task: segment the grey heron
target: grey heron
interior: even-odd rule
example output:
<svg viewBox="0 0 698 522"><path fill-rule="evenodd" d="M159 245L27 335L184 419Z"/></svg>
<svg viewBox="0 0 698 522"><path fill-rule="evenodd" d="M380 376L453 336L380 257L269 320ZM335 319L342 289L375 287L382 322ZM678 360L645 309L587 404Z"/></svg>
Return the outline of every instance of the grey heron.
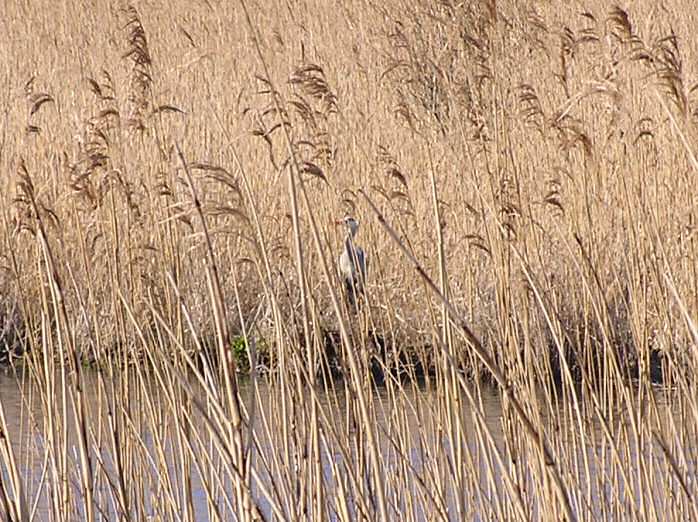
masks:
<svg viewBox="0 0 698 522"><path fill-rule="evenodd" d="M343 219L336 222L337 225L342 224L348 229L344 244L344 248L339 258L339 271L344 283L347 299L352 306L356 307L356 297L358 293L363 293L366 276L367 264L366 256L363 249L354 243L354 237L356 236L359 226L358 221L350 216L348 216Z"/></svg>

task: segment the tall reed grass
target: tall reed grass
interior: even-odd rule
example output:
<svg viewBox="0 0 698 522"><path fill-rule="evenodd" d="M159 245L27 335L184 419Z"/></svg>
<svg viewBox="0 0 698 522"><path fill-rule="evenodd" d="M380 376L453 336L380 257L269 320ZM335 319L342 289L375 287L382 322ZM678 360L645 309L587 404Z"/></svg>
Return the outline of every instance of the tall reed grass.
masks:
<svg viewBox="0 0 698 522"><path fill-rule="evenodd" d="M0 175L0 349L23 384L21 409L0 400L0 513L3 519L172 520L210 520L469 520L684 520L697 517L695 480L698 283L696 204L696 47L686 1L612 7L595 0L563 5L528 2L275 2L100 2L89 7L71 0L62 5L7 3L2 32ZM369 282L358 310L347 307L335 266L343 236L331 223L349 212L362 222L358 241L369 255ZM502 403L494 425L484 404L492 389Z"/></svg>

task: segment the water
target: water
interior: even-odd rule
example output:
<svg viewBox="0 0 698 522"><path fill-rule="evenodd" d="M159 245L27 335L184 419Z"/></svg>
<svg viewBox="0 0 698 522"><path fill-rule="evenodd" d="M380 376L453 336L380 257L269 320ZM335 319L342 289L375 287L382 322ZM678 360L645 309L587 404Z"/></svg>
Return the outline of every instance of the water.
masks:
<svg viewBox="0 0 698 522"><path fill-rule="evenodd" d="M193 378L184 385L164 376L130 374L128 379L110 379L86 370L83 383L86 418L85 434L91 465L91 490L98 520L116 520L124 503L135 520L238 520L240 513L233 486L236 475L224 453L229 423L204 422L206 418L222 418L210 412L214 401ZM433 385L377 388L368 401L380 453L382 479L391 516L403 519L491 520L516 515L515 498L520 495L526 517L541 518L554 496L535 445L521 434L521 426L495 390L485 386L472 389L479 404L473 409L463 392L450 414L460 416L460 432L448 426L446 404ZM658 392L659 406L637 417L639 429L623 414L584 415L582 426L566 400L559 400L552 411L539 406L538 412L575 516L581 519L638 519L659 514L691 515L696 481L695 420L674 403L669 408L664 392ZM35 520L55 520L55 513L70 513L72 518L85 516L85 501L81 486L80 447L76 420L75 394L46 396L39 385L11 374L0 374L0 397L11 446ZM278 386L259 381L256 390L249 381L242 381L240 390L246 409L254 417L253 430L244 432L257 440L248 456L256 477L251 488L255 501L266 518L313 518L315 481L306 478L312 476L310 391L280 393ZM354 397L338 382L335 390L316 391L322 480L324 484L324 514L331 519L360 518L375 509L375 487L363 424ZM0 456L3 484L9 484L7 458ZM209 411L205 416L192 399ZM68 499L69 509L59 504Z"/></svg>

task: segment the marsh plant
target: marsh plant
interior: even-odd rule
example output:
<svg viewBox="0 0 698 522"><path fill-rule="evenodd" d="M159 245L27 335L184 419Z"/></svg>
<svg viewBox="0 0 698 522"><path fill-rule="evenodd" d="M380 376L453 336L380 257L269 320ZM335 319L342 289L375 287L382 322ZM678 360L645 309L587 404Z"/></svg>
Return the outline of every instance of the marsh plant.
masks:
<svg viewBox="0 0 698 522"><path fill-rule="evenodd" d="M0 398L0 519L19 520L663 520L695 520L698 339L697 46L686 0L630 2L627 8L592 0L573 3L522 1L220 2L35 2L32 7L10 0L3 15L0 80L0 357L21 387L18 408ZM344 233L332 224L346 215L358 217L370 269L358 304L349 307L336 266ZM494 423L484 404L492 393L499 403Z"/></svg>

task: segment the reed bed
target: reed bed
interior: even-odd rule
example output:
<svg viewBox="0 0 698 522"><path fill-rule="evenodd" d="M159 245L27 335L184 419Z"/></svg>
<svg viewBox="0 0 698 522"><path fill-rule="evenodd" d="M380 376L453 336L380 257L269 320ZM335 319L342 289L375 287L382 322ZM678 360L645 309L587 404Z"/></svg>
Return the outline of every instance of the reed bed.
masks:
<svg viewBox="0 0 698 522"><path fill-rule="evenodd" d="M530 1L432 2L251 2L68 2L8 2L2 23L0 174L0 352L19 388L17 404L0 397L0 518L6 520L684 520L698 518L695 504L698 342L696 47L690 2L633 2L617 7L595 0L560 5ZM346 303L336 265L344 234L331 223L347 213L361 220L358 241L369 254L369 278L357 309Z"/></svg>

